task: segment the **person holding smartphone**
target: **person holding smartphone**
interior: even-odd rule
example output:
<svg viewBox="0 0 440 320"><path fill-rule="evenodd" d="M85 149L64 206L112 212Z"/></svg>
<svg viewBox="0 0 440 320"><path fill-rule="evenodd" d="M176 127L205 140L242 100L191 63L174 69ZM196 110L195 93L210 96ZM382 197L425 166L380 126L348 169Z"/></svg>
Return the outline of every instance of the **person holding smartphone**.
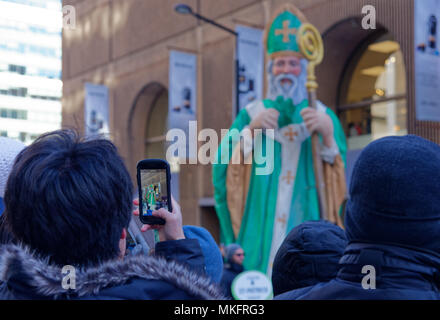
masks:
<svg viewBox="0 0 440 320"><path fill-rule="evenodd" d="M156 246L156 255L125 255L127 230L133 211L132 191L133 187L130 176L114 144L106 139L85 140L72 130L61 130L43 135L18 155L8 180L5 195L5 223L18 244L3 245L0 249L0 299L88 299L129 299L144 300L173 299L177 300L198 299L222 299L223 295L210 279L196 270L204 268L204 260L200 245L196 239L185 239L182 229L182 219L179 205L174 201L172 213L163 208L151 213L166 221L162 226L150 225L142 229L157 228L161 240Z"/></svg>

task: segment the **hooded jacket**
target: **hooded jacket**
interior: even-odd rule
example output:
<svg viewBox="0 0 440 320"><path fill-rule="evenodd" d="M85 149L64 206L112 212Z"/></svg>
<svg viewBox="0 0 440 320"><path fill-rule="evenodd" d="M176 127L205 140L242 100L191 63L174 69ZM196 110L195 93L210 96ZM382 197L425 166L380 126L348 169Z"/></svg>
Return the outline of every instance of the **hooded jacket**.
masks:
<svg viewBox="0 0 440 320"><path fill-rule="evenodd" d="M359 299L364 300L440 300L440 256L436 253L414 248L385 244L352 243L347 248L340 262L340 269L336 278L328 282L318 284L314 286L296 290L276 297L276 299L309 300Z"/></svg>
<svg viewBox="0 0 440 320"><path fill-rule="evenodd" d="M200 246L193 247L197 240L189 239L185 240L179 240L177 246L187 246L186 252L182 255L182 250L176 250L176 241L165 242L156 247L156 256L147 256L142 254L127 256L122 260L114 260L105 262L95 267L80 269L75 270L75 289L63 289L62 283L68 272L63 273L60 266L52 265L47 258L40 257L28 248L11 244L3 246L0 250L0 299L36 299L40 300L51 299L82 299L86 300L97 299L109 300L118 299L154 300L165 299L181 300L192 299L224 299L219 288L208 278L204 276L199 272L171 259L182 261L195 261L196 255L201 256ZM181 252L173 257L171 252Z"/></svg>
<svg viewBox="0 0 440 320"><path fill-rule="evenodd" d="M274 260L272 276L273 291L275 296L293 290L314 285L318 283L330 281L336 277L339 267L338 263L344 252L347 242L344 230L337 226L327 221L310 221L301 224L291 230L281 245Z"/></svg>

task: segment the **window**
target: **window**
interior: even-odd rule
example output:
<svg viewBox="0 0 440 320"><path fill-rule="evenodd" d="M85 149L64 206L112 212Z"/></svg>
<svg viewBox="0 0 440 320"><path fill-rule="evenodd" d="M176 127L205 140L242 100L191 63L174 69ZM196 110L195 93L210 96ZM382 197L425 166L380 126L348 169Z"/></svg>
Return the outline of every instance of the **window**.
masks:
<svg viewBox="0 0 440 320"><path fill-rule="evenodd" d="M15 96L26 97L27 95L27 88L10 88L9 91L9 95Z"/></svg>
<svg viewBox="0 0 440 320"><path fill-rule="evenodd" d="M27 120L28 116L27 111L25 110L20 110L4 109L0 109L0 117L2 118L19 119L23 120Z"/></svg>
<svg viewBox="0 0 440 320"><path fill-rule="evenodd" d="M393 40L389 34L385 34L373 42L365 44L363 49L358 52L349 64L346 75L343 80L340 95L340 105L337 110L346 133L349 150L359 150L363 148L370 142L385 136L394 135L405 135L407 131L406 75L402 52L398 43Z"/></svg>
<svg viewBox="0 0 440 320"><path fill-rule="evenodd" d="M56 97L44 96L34 95L29 96L34 99L50 100L53 101L60 101L60 98Z"/></svg>
<svg viewBox="0 0 440 320"><path fill-rule="evenodd" d="M18 88L18 96L24 97L27 96L27 88Z"/></svg>
<svg viewBox="0 0 440 320"><path fill-rule="evenodd" d="M18 112L17 110L18 119L21 119L26 120L27 118L27 111L23 110L19 110Z"/></svg>
<svg viewBox="0 0 440 320"><path fill-rule="evenodd" d="M26 74L26 68L25 66L13 65L9 65L9 72L17 73L22 75Z"/></svg>
<svg viewBox="0 0 440 320"><path fill-rule="evenodd" d="M20 132L19 135L19 140L23 142L27 141L26 140L27 134L24 132Z"/></svg>

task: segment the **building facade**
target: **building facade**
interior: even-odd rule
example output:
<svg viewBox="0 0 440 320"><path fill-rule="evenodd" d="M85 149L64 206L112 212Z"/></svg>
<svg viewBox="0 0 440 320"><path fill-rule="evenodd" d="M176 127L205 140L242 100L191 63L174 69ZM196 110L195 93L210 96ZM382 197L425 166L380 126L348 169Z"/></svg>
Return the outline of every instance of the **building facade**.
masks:
<svg viewBox="0 0 440 320"><path fill-rule="evenodd" d="M34 140L43 133L61 128L61 96L62 92L61 71L61 29L62 23L61 0L0 0L0 135L18 139L28 144Z"/></svg>
<svg viewBox="0 0 440 320"><path fill-rule="evenodd" d="M229 128L235 115L234 108L234 37L222 30L188 16L176 14L173 7L181 1L167 0L64 0L63 5L74 5L77 15L76 30L66 30L63 34L63 126L77 127L80 131L84 129L84 83L89 82L107 85L110 90L110 124L112 138L119 148L134 179L136 163L145 157L165 157L165 141L168 105L169 50L180 50L197 54L198 60L198 129L211 128L220 133L221 129ZM432 122L420 122L415 120L414 64L414 0L184 0L195 11L232 29L238 24L263 29L279 6L288 1L298 7L322 34L325 48L324 60L317 70L319 85L318 98L337 113L346 132L348 141L347 174L349 180L352 166L362 148L371 141L386 135L416 134L440 143L440 124ZM211 165L182 165L175 170L179 175L179 198L183 211L184 223L206 226L218 240L218 223L214 209ZM375 7L376 27L367 29L362 26L365 5Z"/></svg>

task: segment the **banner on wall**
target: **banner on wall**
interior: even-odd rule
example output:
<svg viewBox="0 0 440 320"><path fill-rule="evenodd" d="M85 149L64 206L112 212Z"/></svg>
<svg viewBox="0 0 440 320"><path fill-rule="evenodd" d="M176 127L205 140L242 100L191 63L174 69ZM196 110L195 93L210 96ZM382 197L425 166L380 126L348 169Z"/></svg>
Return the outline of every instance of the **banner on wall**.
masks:
<svg viewBox="0 0 440 320"><path fill-rule="evenodd" d="M189 147L194 144L189 143L190 139L197 141L197 131L193 128L197 112L197 56L193 54L172 50L174 51L170 51L169 72L169 102L168 125L168 129L181 129L185 134L185 141L180 139L179 143L186 143L183 147L186 151L183 158L182 154L177 155L180 159L185 158L192 160L197 160L197 150L193 150ZM189 127L192 121L192 127Z"/></svg>
<svg viewBox="0 0 440 320"><path fill-rule="evenodd" d="M420 121L433 121L440 122L440 56L438 39L440 12L440 2L437 0L415 0L415 19L414 24L415 28L414 32L415 40L415 82L416 104L416 118Z"/></svg>
<svg viewBox="0 0 440 320"><path fill-rule="evenodd" d="M255 100L262 100L263 98L264 57L263 42L263 30L244 26L237 26L236 31L238 35L239 79L239 88L240 92L239 111Z"/></svg>
<svg viewBox="0 0 440 320"><path fill-rule="evenodd" d="M85 133L86 136L103 135L107 138L109 135L109 92L108 87L102 85L98 85L90 83L86 83L85 86Z"/></svg>

